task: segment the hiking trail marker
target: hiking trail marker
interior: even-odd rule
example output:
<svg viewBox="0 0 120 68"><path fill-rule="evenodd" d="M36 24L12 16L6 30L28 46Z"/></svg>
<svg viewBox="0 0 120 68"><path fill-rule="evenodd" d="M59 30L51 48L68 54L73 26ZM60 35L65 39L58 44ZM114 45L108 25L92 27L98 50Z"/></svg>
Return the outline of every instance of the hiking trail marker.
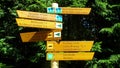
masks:
<svg viewBox="0 0 120 68"><path fill-rule="evenodd" d="M34 42L41 41L46 40L44 41L53 40L61 40L61 30L42 30L38 32L30 32L20 33L20 35L23 43L24 42Z"/></svg>
<svg viewBox="0 0 120 68"><path fill-rule="evenodd" d="M43 13L38 12L26 11L19 10L15 11L17 12L19 18L16 18L16 21L18 25L19 26L33 28L38 28L38 29L40 28L41 30L37 32L28 32L20 33L20 35L23 43L24 42L34 42L41 41L56 40L61 40L61 31L63 27L61 22L63 21L62 16L62 15L53 14Z"/></svg>
<svg viewBox="0 0 120 68"><path fill-rule="evenodd" d="M78 8L64 7L58 7L56 8L50 7L47 8L47 13L51 13L62 14L75 14L88 15L90 13L91 9L92 8Z"/></svg>
<svg viewBox="0 0 120 68"><path fill-rule="evenodd" d="M53 21L63 22L62 21L62 16L60 15L53 14L43 13L35 12L27 11L17 10L18 17L23 18L31 19L40 20Z"/></svg>
<svg viewBox="0 0 120 68"><path fill-rule="evenodd" d="M57 51L55 52L60 51L68 51L66 52L71 51L90 51L92 47L94 41L60 41L59 43L55 41L47 41L47 47L46 51L48 52L49 51Z"/></svg>
<svg viewBox="0 0 120 68"><path fill-rule="evenodd" d="M93 41L62 41L58 42L52 41L47 41L47 46L46 53L47 51L46 57L47 55L46 60L50 60L51 62L51 68L59 68L59 61L72 60L92 60L94 55L94 52L87 52L91 50L93 43ZM48 7L47 9L47 13L54 14L75 14L84 15L88 15L90 13L91 9L92 8L78 8L62 7L58 7L58 4L57 3L53 3L52 6L53 7Z"/></svg>
<svg viewBox="0 0 120 68"><path fill-rule="evenodd" d="M58 40L61 40L61 31L63 28L63 24L61 23L63 20L61 15L56 15L59 14L71 14L88 15L90 13L91 9L92 8L78 8L62 7L58 7L58 4L53 2L52 7L48 7L47 9L47 13L43 13L35 12L25 11L17 10L18 17L20 17L21 18L16 18L16 19L18 26L27 27L35 28L39 28L44 29L38 32L30 32L20 33L21 38L23 42L32 42L43 41L47 41L47 47L46 52L47 52L46 56L46 60L52 61L51 62L51 68L59 68L59 61L72 60L72 61L75 60L92 60L94 55L94 52L90 52L91 49L94 42L95 41L60 41ZM58 43L55 41L59 41Z"/></svg>
<svg viewBox="0 0 120 68"><path fill-rule="evenodd" d="M68 61L73 60L75 61L76 60L92 60L94 55L94 52L77 52L79 53L75 52L76 53L69 52L71 53L47 53L47 60L56 60L61 61L70 60Z"/></svg>
<svg viewBox="0 0 120 68"><path fill-rule="evenodd" d="M39 28L52 29L58 29L62 30L62 23L58 22L45 21L37 20L24 19L20 18L16 18L16 19L18 26L29 27L35 28Z"/></svg>
<svg viewBox="0 0 120 68"><path fill-rule="evenodd" d="M58 42L52 41L47 41L47 50L45 50L49 53L47 53L47 57L46 60L92 60L93 56L94 56L94 52L89 52L91 49L94 41L62 41Z"/></svg>

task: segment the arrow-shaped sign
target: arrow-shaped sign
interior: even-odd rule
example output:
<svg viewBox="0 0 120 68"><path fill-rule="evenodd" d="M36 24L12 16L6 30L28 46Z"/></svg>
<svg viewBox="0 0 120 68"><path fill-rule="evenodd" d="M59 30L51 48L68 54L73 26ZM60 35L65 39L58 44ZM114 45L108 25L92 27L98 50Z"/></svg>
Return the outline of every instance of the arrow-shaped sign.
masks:
<svg viewBox="0 0 120 68"><path fill-rule="evenodd" d="M61 36L61 30L42 30L38 32L30 32L20 33L20 35L23 43L24 42L33 42L42 41L55 40L61 40ZM59 34L60 34L60 35L57 35L56 37L56 33Z"/></svg>
<svg viewBox="0 0 120 68"><path fill-rule="evenodd" d="M53 29L60 29L61 31L62 27L62 23L56 22L46 21L34 20L26 19L16 18L16 19L18 26L28 27L39 28Z"/></svg>
<svg viewBox="0 0 120 68"><path fill-rule="evenodd" d="M64 7L52 8L54 7L48 7L47 9L47 13L51 13L64 14L75 14L88 15L90 13L91 9L92 8L76 8Z"/></svg>
<svg viewBox="0 0 120 68"><path fill-rule="evenodd" d="M76 51L90 51L93 45L94 41L60 41L59 43L55 41L47 41L47 49L45 50L50 51L73 51L71 52ZM59 34L58 33L58 35L59 35Z"/></svg>
<svg viewBox="0 0 120 68"><path fill-rule="evenodd" d="M26 11L17 10L18 17L25 18L33 19L42 20L55 21L62 22L62 15L51 14L43 13L36 12ZM50 12L51 12L51 11L50 10Z"/></svg>
<svg viewBox="0 0 120 68"><path fill-rule="evenodd" d="M80 52L76 53L47 53L46 61L47 60L62 60L60 61L65 60L92 60L94 55L94 52Z"/></svg>

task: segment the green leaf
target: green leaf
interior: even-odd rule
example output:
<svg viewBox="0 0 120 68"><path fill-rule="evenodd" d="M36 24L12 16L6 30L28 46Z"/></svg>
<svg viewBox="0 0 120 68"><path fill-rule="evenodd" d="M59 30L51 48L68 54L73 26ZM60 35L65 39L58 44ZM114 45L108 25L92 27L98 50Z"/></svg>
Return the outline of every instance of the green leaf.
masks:
<svg viewBox="0 0 120 68"><path fill-rule="evenodd" d="M74 0L72 1L73 5L72 3L71 7L85 7L88 0Z"/></svg>
<svg viewBox="0 0 120 68"><path fill-rule="evenodd" d="M7 38L2 38L1 40L0 38L0 43L3 43L6 39Z"/></svg>
<svg viewBox="0 0 120 68"><path fill-rule="evenodd" d="M5 30L0 30L0 32L5 32Z"/></svg>
<svg viewBox="0 0 120 68"><path fill-rule="evenodd" d="M118 23L114 24L115 25L111 28L115 29L116 28L120 28L120 23Z"/></svg>
<svg viewBox="0 0 120 68"><path fill-rule="evenodd" d="M106 64L111 64L111 62L107 59L102 59L98 61L99 64L103 64L108 63Z"/></svg>
<svg viewBox="0 0 120 68"><path fill-rule="evenodd" d="M97 64L95 64L94 63L93 68L97 68Z"/></svg>
<svg viewBox="0 0 120 68"><path fill-rule="evenodd" d="M98 52L102 52L102 50L101 46L102 42L95 42L95 44L93 46L91 51Z"/></svg>
<svg viewBox="0 0 120 68"><path fill-rule="evenodd" d="M6 36L6 39L12 39L17 37L11 36Z"/></svg>
<svg viewBox="0 0 120 68"><path fill-rule="evenodd" d="M0 50L5 54L7 53L7 49L8 48L4 47Z"/></svg>
<svg viewBox="0 0 120 68"><path fill-rule="evenodd" d="M0 63L0 68L13 68L14 66L7 65L2 63Z"/></svg>
<svg viewBox="0 0 120 68"><path fill-rule="evenodd" d="M102 28L100 31L100 33L103 33L107 32L108 34L112 34L113 32L113 28Z"/></svg>
<svg viewBox="0 0 120 68"><path fill-rule="evenodd" d="M0 8L0 18L3 17L4 17L4 10Z"/></svg>
<svg viewBox="0 0 120 68"><path fill-rule="evenodd" d="M119 62L120 56L120 54L116 54L118 55L111 55L109 59L110 61L116 63L118 60Z"/></svg>

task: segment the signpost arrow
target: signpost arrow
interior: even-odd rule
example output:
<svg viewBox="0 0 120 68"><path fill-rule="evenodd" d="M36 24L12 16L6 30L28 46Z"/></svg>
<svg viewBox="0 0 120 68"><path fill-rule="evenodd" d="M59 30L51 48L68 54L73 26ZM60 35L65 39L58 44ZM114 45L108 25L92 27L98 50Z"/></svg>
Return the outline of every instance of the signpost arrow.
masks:
<svg viewBox="0 0 120 68"><path fill-rule="evenodd" d="M39 28L53 29L60 29L61 31L62 27L62 23L57 22L45 21L36 20L24 19L16 18L16 19L18 26L28 27Z"/></svg>
<svg viewBox="0 0 120 68"><path fill-rule="evenodd" d="M47 47L46 51L90 51L92 47L94 41L60 41L59 43L55 41L47 41Z"/></svg>
<svg viewBox="0 0 120 68"><path fill-rule="evenodd" d="M57 60L62 61L65 60L63 61L68 60L92 60L94 55L94 52L80 52L76 53L47 53L46 61L47 60Z"/></svg>
<svg viewBox="0 0 120 68"><path fill-rule="evenodd" d="M20 35L23 43L24 42L34 42L41 41L46 40L44 41L53 40L61 40L61 30L42 30L38 32L30 32L20 33ZM56 34L57 34L57 35L56 36Z"/></svg>
<svg viewBox="0 0 120 68"><path fill-rule="evenodd" d="M62 16L60 15L53 14L41 13L37 12L25 11L17 10L17 13L19 17L24 18L35 19L39 20L37 19L42 20L55 21L62 22Z"/></svg>
<svg viewBox="0 0 120 68"><path fill-rule="evenodd" d="M91 9L92 8L78 8L64 7L57 7L59 8L48 7L47 9L47 13L51 13L64 14L75 14L88 15L90 13Z"/></svg>

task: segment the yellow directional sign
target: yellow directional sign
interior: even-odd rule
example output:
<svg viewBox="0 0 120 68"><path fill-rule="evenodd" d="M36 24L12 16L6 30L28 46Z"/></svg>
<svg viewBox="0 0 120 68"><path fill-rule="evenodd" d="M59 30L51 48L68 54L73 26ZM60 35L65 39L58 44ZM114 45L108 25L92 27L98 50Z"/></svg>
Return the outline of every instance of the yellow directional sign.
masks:
<svg viewBox="0 0 120 68"><path fill-rule="evenodd" d="M64 7L52 8L54 7L48 7L47 9L47 13L51 13L64 14L75 14L88 15L90 13L91 9L92 8L76 8Z"/></svg>
<svg viewBox="0 0 120 68"><path fill-rule="evenodd" d="M62 29L62 23L56 22L44 21L36 20L22 19L18 18L16 19L18 26L28 27L39 28L53 29Z"/></svg>
<svg viewBox="0 0 120 68"><path fill-rule="evenodd" d="M53 14L41 13L37 12L25 11L17 10L17 13L19 17L23 18L36 19L44 20L53 21L58 21L62 22L62 16L60 15Z"/></svg>
<svg viewBox="0 0 120 68"><path fill-rule="evenodd" d="M61 40L61 30L42 30L38 32L30 32L20 33L20 35L23 43L24 42L35 42L40 41L53 40Z"/></svg>
<svg viewBox="0 0 120 68"><path fill-rule="evenodd" d="M47 41L47 51L90 51L92 47L94 41L60 41L59 43L55 41Z"/></svg>
<svg viewBox="0 0 120 68"><path fill-rule="evenodd" d="M60 61L65 60L92 60L94 55L94 52L81 52L77 53L47 53L46 61L47 60L62 60Z"/></svg>

